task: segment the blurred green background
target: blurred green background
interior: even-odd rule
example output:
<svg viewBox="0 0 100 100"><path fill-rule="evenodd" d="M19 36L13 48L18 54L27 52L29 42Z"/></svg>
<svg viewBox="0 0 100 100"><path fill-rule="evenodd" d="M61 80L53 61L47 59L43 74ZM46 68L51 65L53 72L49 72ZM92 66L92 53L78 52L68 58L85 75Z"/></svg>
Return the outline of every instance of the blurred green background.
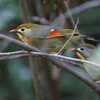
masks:
<svg viewBox="0 0 100 100"><path fill-rule="evenodd" d="M52 22L60 13L64 13L66 10L67 9L62 2L64 1L62 0L0 0L0 32L8 35L10 35L6 33L7 31L15 27L19 24L25 22L30 21L43 24L47 22ZM19 58L21 59L1 60L0 63L0 100L35 100L35 98L33 94L33 90L31 73L30 69L28 67L28 59L26 58ZM60 96L60 100L98 100L98 98L96 94L86 85L81 81L74 76L69 73L62 71L59 82ZM73 16L75 18L79 17L79 30L84 34L86 34L99 39L100 37L98 37L100 33L100 7L99 5L98 7L92 8L82 12L78 14ZM2 51L0 52L9 51L14 51L20 49L19 46L15 46L14 44L8 43L7 41L3 41L0 43L1 47L0 50ZM71 8L75 7L83 3L88 1L88 0L69 0L70 4L69 2L70 9ZM65 19L69 22L67 22L67 25L65 26L71 27L71 25L70 21L68 21L69 19ZM39 18L38 17L42 18L42 21L37 19ZM93 1L94 0L90 0L89 1ZM38 10L41 9L41 11ZM46 19L47 21L44 20Z"/></svg>

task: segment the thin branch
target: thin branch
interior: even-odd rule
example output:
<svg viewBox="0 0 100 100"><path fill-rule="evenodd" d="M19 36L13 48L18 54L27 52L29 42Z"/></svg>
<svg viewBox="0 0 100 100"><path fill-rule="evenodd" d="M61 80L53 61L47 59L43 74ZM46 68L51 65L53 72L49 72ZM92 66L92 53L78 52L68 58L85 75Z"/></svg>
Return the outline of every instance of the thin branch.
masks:
<svg viewBox="0 0 100 100"><path fill-rule="evenodd" d="M23 50L19 50L21 51L10 52L0 53L0 60L6 60L18 58L22 57L29 56L28 52Z"/></svg>
<svg viewBox="0 0 100 100"><path fill-rule="evenodd" d="M91 0L93 1L88 1L78 6L71 9L70 10L71 14L74 15L78 14L87 10L95 7L99 7L100 5L100 1L98 0ZM64 13L65 17L68 18L70 17L69 14L68 10L67 12ZM60 16L55 19L55 20L59 18L60 17L62 16Z"/></svg>
<svg viewBox="0 0 100 100"><path fill-rule="evenodd" d="M20 8L22 20L23 22L27 22L30 21L30 17L29 19L30 14L28 6L28 0L19 0Z"/></svg>
<svg viewBox="0 0 100 100"><path fill-rule="evenodd" d="M66 61L71 60L69 61L73 61L80 62L90 64L94 66L100 67L100 64L96 63L92 61L89 61L75 58L65 56L56 54L49 54L41 52L32 52L32 54L37 55L47 56L50 57L54 57L62 59Z"/></svg>
<svg viewBox="0 0 100 100"><path fill-rule="evenodd" d="M90 63L91 65L91 63L95 65L98 65L99 67L99 65L92 62L87 61L74 58L67 57L55 54L50 54L39 52L41 51L36 48L30 46L21 42L21 41L16 40L4 35L0 35L0 38L2 38L12 42L16 44L21 46L23 48L28 51L34 51L36 52L32 52L32 54L42 56L45 60L45 58L52 62L52 63L56 65L56 66L68 71L77 77L88 85L94 90L97 92L98 90L100 93L100 90L96 89L100 86L97 87L97 84L88 76L90 75L87 75L86 71L84 75L84 71L82 74L82 69L81 69L78 67L73 66L70 64L66 64L66 59L68 61L69 60L78 61L79 62L83 62ZM65 59L65 63L64 61ZM2 56L2 53L1 54Z"/></svg>
<svg viewBox="0 0 100 100"><path fill-rule="evenodd" d="M12 43L16 43L15 44L20 46L24 49L30 51L35 51L39 52L40 50L36 48L22 42L18 40L12 38L8 36L1 34L0 35L1 40L2 39L6 39L7 41L11 41Z"/></svg>
<svg viewBox="0 0 100 100"><path fill-rule="evenodd" d="M69 5L68 4L69 0L65 1L67 0L64 0L64 3L67 9L67 11L71 20L73 27L75 26L75 22L73 17L70 11Z"/></svg>
<svg viewBox="0 0 100 100"><path fill-rule="evenodd" d="M89 79L89 77L86 72L85 75L83 72L82 74L82 70L80 73L80 69L77 67L75 67L70 64L70 65L67 63L65 63L69 61L67 60L76 61L81 60L79 59L68 57L63 56L54 54L49 54L41 52L29 52L34 56L39 56L44 57L48 59L52 60L53 63L59 67L64 69L70 72L79 78L84 81L86 81L86 83L91 84L90 86L92 86L92 84L94 84L93 81L92 81L90 77ZM0 53L0 60L5 60L6 58L9 59L21 57L25 56L29 56L29 53L26 51L22 50L22 51L9 52L5 53ZM93 85L93 86L94 87L96 85Z"/></svg>
<svg viewBox="0 0 100 100"><path fill-rule="evenodd" d="M74 61L78 62L85 63L95 66L100 67L100 64L96 63L92 61L89 61L75 58L65 56L56 54L50 54L42 52L31 52L33 56L41 56L50 57L59 58L65 61ZM12 52L0 53L0 60L8 59L11 58L9 59L13 58L16 58L24 56L29 56L29 53L27 51L21 50L19 51Z"/></svg>
<svg viewBox="0 0 100 100"><path fill-rule="evenodd" d="M58 52L57 54L60 54L64 49L71 40L72 40L76 30L77 30L77 26L79 22L79 19L77 19L74 29L71 35L67 41L66 41L62 47Z"/></svg>
<svg viewBox="0 0 100 100"><path fill-rule="evenodd" d="M43 5L41 0L34 0L34 2L36 6L35 5L37 14L39 17L43 17L44 16L43 11Z"/></svg>
<svg viewBox="0 0 100 100"><path fill-rule="evenodd" d="M24 50L33 51L37 51L33 53L37 55L50 56L55 57L53 56L58 57L62 59L69 60L76 61L84 63L86 63L100 67L100 64L97 64L97 63L85 60L79 59L68 57L63 56L61 55L53 54L49 54L41 52L40 51L40 50L36 48L24 43L20 41L7 36L0 34L0 38L2 38L12 42L18 45L22 46L22 48L26 49ZM7 56L11 54L15 54L14 53L16 54L21 53L19 54L23 53L27 53L24 51L25 52L21 51L17 51L19 52L15 52L9 53L10 52L6 53L0 53L0 56L7 55Z"/></svg>
<svg viewBox="0 0 100 100"><path fill-rule="evenodd" d="M47 100L48 97L48 100L50 99L51 100L55 100L50 98L53 98L54 95L53 94L52 88L50 88L51 86L49 81L51 80L46 81L48 80L45 79L48 79L47 76L49 77L50 76L45 74L49 72L45 70L48 68L46 65L48 64L45 63L47 60L40 58L41 60L40 59L37 63L36 61L34 62L35 64L36 66L33 66L35 69L33 72L33 68L32 71L32 76L36 75L35 74L34 71L37 73L39 73L36 71L42 70L39 72L43 72L39 74L37 74L37 79L36 81L35 79L36 82L39 81L37 85L37 86L41 87L39 88L38 89L37 91L39 92L39 95L38 94L38 93L36 93L38 96L37 96L38 100L41 100L39 99L44 100L44 99ZM35 51L39 52L41 50L38 50L38 49L27 44L20 41L7 36L1 34L0 37L1 38L5 39L14 43L21 46L23 48L29 52L31 51ZM31 61L30 62L31 66L32 69L32 61L30 54L29 57ZM44 80L45 81L41 80L43 81L40 81L40 75ZM42 67L42 63L43 65L42 61L42 59L44 63L43 68L39 68L40 67ZM20 54L22 51L19 51ZM47 93L45 96L44 93ZM44 71L43 69L44 67L45 69ZM44 81L45 85L43 84ZM14 52L15 54L16 54L16 52ZM18 53L17 51L17 55ZM38 67L38 70L37 67L38 66ZM36 88L38 87L34 87ZM43 89L39 89L41 88ZM13 56L14 58L14 55ZM45 86L45 89L44 87Z"/></svg>

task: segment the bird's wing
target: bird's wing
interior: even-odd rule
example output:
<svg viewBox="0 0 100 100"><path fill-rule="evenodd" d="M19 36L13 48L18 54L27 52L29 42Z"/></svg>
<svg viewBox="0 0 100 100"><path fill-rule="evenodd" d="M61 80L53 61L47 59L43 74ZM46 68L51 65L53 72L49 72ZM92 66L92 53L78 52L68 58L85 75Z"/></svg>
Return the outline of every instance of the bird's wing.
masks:
<svg viewBox="0 0 100 100"><path fill-rule="evenodd" d="M32 29L32 35L34 38L37 37L47 37L48 35L48 31L53 27L51 26L45 25L41 25Z"/></svg>
<svg viewBox="0 0 100 100"><path fill-rule="evenodd" d="M100 66L92 65L90 64L86 64L85 62L84 67L88 73L92 78L92 79L97 80L99 80L100 78ZM100 52L99 54L100 50L100 47L95 50L94 51L88 59L90 61L97 63L99 65L100 63Z"/></svg>

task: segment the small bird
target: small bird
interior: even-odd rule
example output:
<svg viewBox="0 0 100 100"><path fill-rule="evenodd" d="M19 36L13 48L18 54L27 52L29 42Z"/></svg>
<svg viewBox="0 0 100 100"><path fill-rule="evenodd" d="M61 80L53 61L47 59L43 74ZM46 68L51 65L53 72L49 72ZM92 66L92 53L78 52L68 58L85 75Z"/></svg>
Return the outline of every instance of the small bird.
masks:
<svg viewBox="0 0 100 100"><path fill-rule="evenodd" d="M77 57L84 60L89 58L93 52L93 51L95 48L95 46L91 44L86 43L84 44L80 44L80 46L75 49L74 49Z"/></svg>
<svg viewBox="0 0 100 100"><path fill-rule="evenodd" d="M100 50L100 46L96 48L94 45L89 44L85 44L83 45L82 45L75 50L76 52L76 56L80 59L87 60L98 64L99 65L100 65L100 52L99 54ZM83 67L85 70L94 81L99 82L100 82L100 66L90 64L87 63L83 63Z"/></svg>
<svg viewBox="0 0 100 100"><path fill-rule="evenodd" d="M55 52L59 51L59 50L63 45L65 42L66 41L71 37L73 30L74 29L61 29L53 26L47 25L41 25L30 23L27 23L19 25L16 29L9 30L11 31L9 32L16 32L16 34L19 40L23 41L23 42L34 46L39 48L43 48L41 49L45 48L49 51L51 52ZM80 38L80 34L77 30L74 34L73 39L70 41L74 44L76 43L77 45L77 40L79 43Z"/></svg>
<svg viewBox="0 0 100 100"><path fill-rule="evenodd" d="M74 32L74 34L73 34L73 29L52 29L48 32L48 37L46 38L51 39L51 42L56 40L56 42L52 43L50 43L55 45L55 43L56 43L56 45L59 45L60 46L60 49L66 42L68 43L66 45L64 49L68 49L70 47L74 46L74 45L77 45L79 43L79 40L81 42L81 38L80 37L81 36L80 33L78 31ZM58 44L60 41L62 44L61 45ZM69 40L71 40L69 41ZM57 41L59 41L57 42ZM72 36L73 35L73 36Z"/></svg>
<svg viewBox="0 0 100 100"><path fill-rule="evenodd" d="M32 45L32 41L36 38L39 39L37 38L42 39L47 36L47 31L51 28L46 25L41 25L30 23L25 23L23 24L22 24L18 26L14 29L10 30L10 32L16 32L16 35L19 37L17 38L24 42L28 44Z"/></svg>

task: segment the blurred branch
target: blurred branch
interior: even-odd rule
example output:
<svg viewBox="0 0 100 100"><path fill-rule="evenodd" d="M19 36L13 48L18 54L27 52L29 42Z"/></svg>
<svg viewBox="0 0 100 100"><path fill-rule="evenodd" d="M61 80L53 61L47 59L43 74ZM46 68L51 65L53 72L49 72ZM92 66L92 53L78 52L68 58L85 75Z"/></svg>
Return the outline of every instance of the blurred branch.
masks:
<svg viewBox="0 0 100 100"><path fill-rule="evenodd" d="M32 15L32 20L36 22L40 22L41 24L48 25L49 23L49 22L45 17L33 16Z"/></svg>
<svg viewBox="0 0 100 100"><path fill-rule="evenodd" d="M22 57L29 56L29 53L26 51L22 50L22 51L8 52L4 53L0 53L0 60L5 60L9 59L18 58Z"/></svg>
<svg viewBox="0 0 100 100"><path fill-rule="evenodd" d="M49 64L47 60L43 59L40 55L40 57L35 56L34 58L32 54L32 53L29 52L29 57L28 55L29 59L29 62L32 73L32 75L33 85L35 90L35 94L36 100L57 100L59 99L55 99L55 95L52 94L54 93L53 90L51 82L51 76L49 70L49 65L47 64Z"/></svg>
<svg viewBox="0 0 100 100"><path fill-rule="evenodd" d="M67 0L64 0L64 3L67 9L67 11L69 14L70 19L73 27L74 29L75 23L74 19L70 11L70 8L68 2L69 4L69 0L65 1Z"/></svg>
<svg viewBox="0 0 100 100"><path fill-rule="evenodd" d="M24 22L28 22L29 21L29 17L30 13L29 13L28 0L21 0L19 1L20 5L21 10L20 8L22 20Z"/></svg>
<svg viewBox="0 0 100 100"><path fill-rule="evenodd" d="M68 64L69 59L70 60L73 61L77 61L81 59L72 58L70 57L60 56L62 55L49 54L41 52L30 52L32 55L37 56L43 57L48 59L52 59L52 62L57 66L65 70L70 72L74 75L76 76L87 84L94 89L96 89L96 85L87 74L88 73L84 73L81 69L80 71L80 68L72 66L74 65ZM0 53L0 60L2 60L6 59L6 56L9 60L10 59L18 57L29 56L29 53L28 52L23 50L24 51L19 51L4 53Z"/></svg>
<svg viewBox="0 0 100 100"><path fill-rule="evenodd" d="M83 62L95 65L100 66L100 65L96 64L92 62L78 59L69 57L66 57L61 55L53 54L49 54L41 52L39 52L41 51L35 48L36 47L32 47L29 45L25 44L20 41L16 40L4 35L0 35L0 38L2 38L12 42L18 45L19 45L26 50L27 50L27 51L20 51L9 53L0 53L0 55L1 57L6 56L10 55L9 56L13 55L14 58L14 54L17 54L18 56L18 52L20 55L21 53L26 55L24 56L28 55L26 54L27 52L28 51L34 51L36 52L31 52L33 56L34 55L37 56L41 56L45 59L47 59L57 66L58 67L59 67L65 70L70 72L84 82L88 85L98 93L100 93L100 86L95 83L89 76L88 74L87 76L87 73L83 71L83 70L78 67L76 67L70 64L68 64L68 60L74 61ZM67 64L66 62L67 60Z"/></svg>
<svg viewBox="0 0 100 100"><path fill-rule="evenodd" d="M35 88L34 86L37 100L54 100L53 97L54 96L53 93L52 88L50 88L52 84L50 84L49 80L46 80L49 78L46 78L51 76L46 75L48 72L46 69L47 69L48 68L45 64L47 63L45 63L46 59L45 61L42 59L40 59L37 63L36 59L34 63L33 61L34 61L31 56L32 55L29 55L29 60L31 69L32 71L32 76L34 77L32 77L35 82L36 83L32 85L35 86L33 85L37 86ZM12 42L23 47L24 49L28 50L28 53L30 54L29 51L33 51L31 50L36 51L40 51L36 48L32 47L29 45L25 44L22 42L17 40L10 37L8 37L4 35L0 34L0 38L2 38ZM45 65L45 68L46 66L45 70L42 71L41 72L40 74L39 71L40 73L39 68L40 70L42 66L43 68L42 67L43 70ZM17 53L21 53L23 51L19 52L21 51L17 52ZM44 79L44 80L41 81L41 79ZM46 85L43 84L44 82L45 84ZM35 67L34 65L35 62ZM45 85L45 89L44 87ZM45 76L44 74L45 73ZM38 77L35 77L36 76ZM41 78L40 77L41 75Z"/></svg>
<svg viewBox="0 0 100 100"><path fill-rule="evenodd" d="M0 34L0 38L2 39L6 39L9 43L9 41L16 44L17 45L21 46L22 48L28 51L38 51L39 53L40 50L36 48L24 43L20 41L7 36L2 34Z"/></svg>
<svg viewBox="0 0 100 100"><path fill-rule="evenodd" d="M46 71L46 68L49 68L47 67L47 63L45 63L46 62L46 60L42 59L40 61L37 62L37 66L34 66L34 64L32 64L32 63L34 60L30 59L29 61L32 61L30 63L31 65L33 79L35 79L34 77L35 75L34 71L37 71L36 74L38 73L38 76L37 77L38 79L35 80L37 85L36 85L37 87L35 87L35 90L36 90L36 97L37 97L37 100L49 100L50 99L50 100L57 100L55 99L56 97L55 96L57 96L57 95L53 95L57 93L54 93L54 91L53 91L54 89L52 88L52 84L50 85L50 82L47 81L48 78L47 78L47 76L49 77L48 75L46 75L48 73L48 71ZM36 51L39 52L40 50L37 49L38 49L27 44L25 44L23 42L20 41L4 35L0 34L0 38L2 38L12 42L18 45L20 45L23 48L28 51L28 52L26 52L30 54L29 52L31 51ZM42 78L44 78L44 80L42 80L42 82L44 82L47 85L48 88L48 92L47 92L47 88L44 88L43 90L42 87L44 87L44 84L43 83L41 83L40 75ZM18 54L18 53L22 55L20 55L18 56L18 55L16 55L16 57L19 57L19 56L21 57L21 56L23 56L21 53L22 51L14 52L12 53L12 56L14 57L14 53L16 54ZM44 69L44 66L46 67L44 71L42 71L42 73L39 74L38 72L39 72L39 69L41 69L41 68L39 68L39 67L43 67L42 69ZM35 70L35 68L32 67L38 67L38 69ZM34 63L35 63L35 65L36 65L36 59ZM37 84L37 80L39 84ZM47 94L43 94L43 93L47 93ZM42 73L45 73L45 75L43 74ZM30 55L29 55L29 58L30 58ZM39 62L42 64L39 64ZM48 94L48 96L46 96ZM9 53L8 53L9 56ZM43 63L42 63L43 60ZM40 88L37 88L40 87ZM42 98L40 99L40 98ZM25 55L26 56L26 55ZM9 58L9 57L8 57ZM38 64L39 64L39 65ZM43 65L42 65L43 64ZM46 65L45 64L46 64ZM33 69L34 69L34 70ZM46 77L45 76L46 76ZM45 82L44 81L45 81ZM34 85L33 85L34 86ZM51 87L51 88L50 87ZM40 90L39 90L40 89ZM42 90L41 90L42 89ZM52 90L52 91L51 91ZM52 98L52 99L51 99ZM53 99L54 98L54 99Z"/></svg>
<svg viewBox="0 0 100 100"><path fill-rule="evenodd" d="M100 6L100 1L98 0L91 0L93 1L88 1L78 6L71 9L70 8L70 13L73 15L80 13L91 8L97 7ZM65 17L67 18L71 17L69 15L69 11L68 11L64 13ZM57 17L58 18L61 16Z"/></svg>
<svg viewBox="0 0 100 100"><path fill-rule="evenodd" d="M35 5L37 14L39 17L43 17L44 16L43 11L43 7L42 0L34 0Z"/></svg>
<svg viewBox="0 0 100 100"><path fill-rule="evenodd" d="M64 56L56 54L50 54L42 52L30 52L32 55L37 56L51 57L55 58L62 59L62 61L73 61L78 62L85 63L95 66L100 67L100 64L96 63L92 61L89 61L75 58ZM0 53L0 60L3 60L17 58L27 56L29 56L29 52L24 50L19 50L21 51L10 52L2 53L4 52Z"/></svg>
<svg viewBox="0 0 100 100"><path fill-rule="evenodd" d="M77 27L79 23L79 19L76 20L78 21L76 21L74 29L72 33L71 34L71 35L67 41L66 40L64 44L58 52L57 54L61 54L61 53L65 48L70 41L72 40L76 30L77 30Z"/></svg>

